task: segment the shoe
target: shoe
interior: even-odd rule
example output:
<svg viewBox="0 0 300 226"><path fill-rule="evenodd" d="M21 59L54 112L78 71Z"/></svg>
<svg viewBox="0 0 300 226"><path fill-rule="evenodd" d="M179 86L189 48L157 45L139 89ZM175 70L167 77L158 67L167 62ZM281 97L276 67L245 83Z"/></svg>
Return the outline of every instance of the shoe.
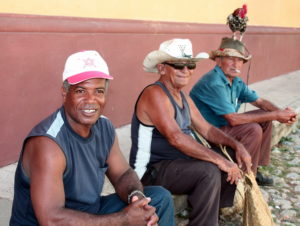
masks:
<svg viewBox="0 0 300 226"><path fill-rule="evenodd" d="M270 177L265 176L263 175L259 172L257 172L256 179L258 185L261 186L273 186L274 184L274 182L272 178Z"/></svg>

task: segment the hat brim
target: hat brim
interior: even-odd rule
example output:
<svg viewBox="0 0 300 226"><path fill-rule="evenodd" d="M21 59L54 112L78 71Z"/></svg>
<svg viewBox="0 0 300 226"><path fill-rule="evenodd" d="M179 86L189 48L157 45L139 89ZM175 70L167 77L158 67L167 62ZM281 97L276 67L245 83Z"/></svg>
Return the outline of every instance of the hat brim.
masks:
<svg viewBox="0 0 300 226"><path fill-rule="evenodd" d="M241 53L238 51L234 49L226 48L224 49L220 49L213 51L211 51L210 55L210 59L215 60L216 57L228 56L241 58L246 62L252 58L252 56L250 55L246 56Z"/></svg>
<svg viewBox="0 0 300 226"><path fill-rule="evenodd" d="M109 75L102 72L96 71L89 71L81 73L72 76L68 78L67 79L69 83L70 84L72 85L77 84L86 80L92 79L94 78L98 78L109 79L109 80L113 79L113 77Z"/></svg>
<svg viewBox="0 0 300 226"><path fill-rule="evenodd" d="M144 69L147 72L154 73L158 73L157 66L156 68L157 64L159 64L168 61L188 61L197 62L204 59L208 59L209 57L210 56L206 53L200 53L195 57L182 57L178 58L170 55L162 51L158 50L157 50L149 53L145 58L143 63Z"/></svg>

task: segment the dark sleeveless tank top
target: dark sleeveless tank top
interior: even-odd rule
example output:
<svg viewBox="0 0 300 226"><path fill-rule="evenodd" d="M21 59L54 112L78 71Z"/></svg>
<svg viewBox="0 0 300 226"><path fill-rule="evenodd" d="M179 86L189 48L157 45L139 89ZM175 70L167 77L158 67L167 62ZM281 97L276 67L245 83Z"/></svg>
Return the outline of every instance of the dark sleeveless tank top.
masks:
<svg viewBox="0 0 300 226"><path fill-rule="evenodd" d="M141 92L135 105L135 110L132 118L131 129L131 135L132 145L130 155L130 164L132 168L134 168L140 179L143 176L146 170L151 164L164 160L170 160L180 158L189 159L190 157L184 154L169 143L165 137L153 126L145 125L137 118L136 113L136 107L140 97L143 92L148 86ZM190 110L186 99L182 91L180 94L182 99L183 107L181 108L176 102L166 87L161 82L157 82L149 86L156 85L161 87L168 97L174 108L175 113L174 117L178 125L181 129L183 133L190 135L191 133L190 127L191 123Z"/></svg>
<svg viewBox="0 0 300 226"><path fill-rule="evenodd" d="M115 138L115 131L111 122L106 117L101 116L96 123L91 129L91 135L87 138L83 138L73 131L66 119L63 106L36 126L32 130L24 141L22 150L16 172L15 179L15 187L12 213L10 225L38 225L33 209L30 197L30 180L25 174L22 168L21 161L25 143L30 137L39 136L45 136L51 139L59 145L65 156L66 160L66 168L63 176L63 180L65 193L65 207L86 212L95 214L99 209L100 205L100 195L103 185L107 166L106 162Z"/></svg>

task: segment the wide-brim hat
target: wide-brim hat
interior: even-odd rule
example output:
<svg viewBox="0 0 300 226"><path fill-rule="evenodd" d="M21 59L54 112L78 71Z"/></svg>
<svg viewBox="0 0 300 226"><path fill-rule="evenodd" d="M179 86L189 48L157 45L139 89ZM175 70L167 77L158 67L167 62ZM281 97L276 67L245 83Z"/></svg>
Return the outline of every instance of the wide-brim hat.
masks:
<svg viewBox="0 0 300 226"><path fill-rule="evenodd" d="M95 78L114 79L109 73L108 67L105 61L97 51L91 50L83 51L75 53L69 56L66 61L64 70L63 75L63 81L67 80L70 84L74 85L89 79Z"/></svg>
<svg viewBox="0 0 300 226"><path fill-rule="evenodd" d="M160 44L159 50L156 50L149 53L145 58L143 63L144 69L145 71L153 73L157 73L158 71L156 65L168 61L176 61L185 60L195 62L199 61L203 59L208 59L209 55L208 54L203 52L196 55L196 57L193 57L192 42L188 39L173 39L164 42Z"/></svg>
<svg viewBox="0 0 300 226"><path fill-rule="evenodd" d="M221 42L220 46L217 50L211 51L210 55L210 59L215 60L216 57L229 56L241 58L246 62L251 59L252 56L249 53L246 49L245 45L241 41L233 39L233 38L224 37Z"/></svg>

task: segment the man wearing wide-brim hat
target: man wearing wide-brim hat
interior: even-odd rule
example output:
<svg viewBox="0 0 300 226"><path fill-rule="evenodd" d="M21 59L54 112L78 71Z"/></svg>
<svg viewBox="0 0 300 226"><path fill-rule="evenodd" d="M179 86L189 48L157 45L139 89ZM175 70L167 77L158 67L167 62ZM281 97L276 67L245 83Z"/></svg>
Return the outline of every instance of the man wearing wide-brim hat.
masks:
<svg viewBox="0 0 300 226"><path fill-rule="evenodd" d="M144 89L138 97L135 107L131 125L131 132L132 144L130 156L130 164L135 170L144 185L162 185L174 194L187 194L189 203L192 209L189 218L189 226L198 225L218 226L219 207L232 206L236 183L241 177L240 171L237 164L229 161L221 155L219 149L215 146L211 150L198 141L195 131L203 136L211 143L227 145L230 149L232 156L248 166L248 172L251 166L250 156L242 144L228 136L220 130L210 124L203 118L191 99L182 90L189 82L196 66L196 62L204 58L208 58L208 54L203 53L193 56L192 45L189 39L173 39L161 43L159 50L152 51L145 57L144 64L145 71L158 74L158 80Z"/></svg>
<svg viewBox="0 0 300 226"><path fill-rule="evenodd" d="M216 66L211 71L206 74L195 84L190 93L192 99L207 121L243 143L250 154L252 159L252 170L257 176L257 181L259 185L273 185L273 180L257 172L257 167L261 165L268 165L270 160L272 120L276 120L282 123L291 124L295 122L296 114L291 108L281 109L269 101L259 97L257 93L249 88L240 78L242 68L245 63L251 59L251 55L247 53L245 45L241 41L226 37L222 39L220 47L216 50L211 52L210 58L216 62ZM241 103L250 103L260 109L250 112L238 113Z"/></svg>

